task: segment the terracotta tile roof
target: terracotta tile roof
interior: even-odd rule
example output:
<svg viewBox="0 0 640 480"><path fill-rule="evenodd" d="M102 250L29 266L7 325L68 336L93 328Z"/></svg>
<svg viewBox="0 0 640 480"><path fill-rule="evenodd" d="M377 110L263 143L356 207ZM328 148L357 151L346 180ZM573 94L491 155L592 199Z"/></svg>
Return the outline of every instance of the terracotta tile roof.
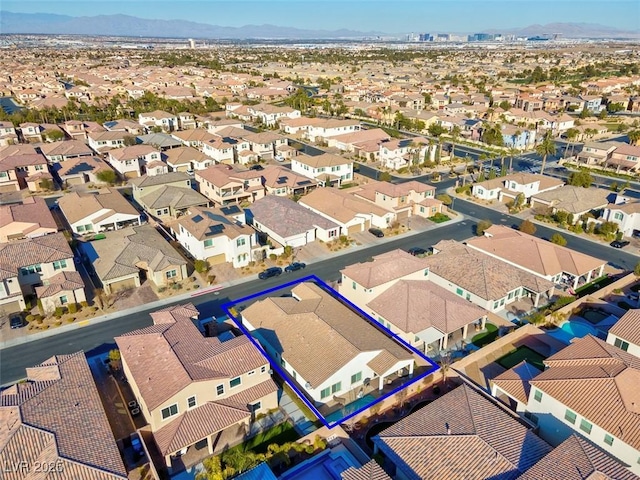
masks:
<svg viewBox="0 0 640 480"><path fill-rule="evenodd" d="M350 467L341 474L343 480L391 480L391 478L375 460L371 460L360 467Z"/></svg>
<svg viewBox="0 0 640 480"><path fill-rule="evenodd" d="M129 159L133 159L137 158L141 156L145 156L154 152L159 153L159 151L154 147L150 145L142 144L137 145L129 146L113 149L109 151L109 157L115 160L124 161ZM105 132L108 133L118 133L116 132Z"/></svg>
<svg viewBox="0 0 640 480"><path fill-rule="evenodd" d="M514 479L552 450L550 446L517 420L512 414L468 386L464 385L459 387L401 420L374 437L374 442L398 467L408 479L449 479L454 480L491 479Z"/></svg>
<svg viewBox="0 0 640 480"><path fill-rule="evenodd" d="M365 184L360 187L363 191L364 195L367 199L372 195L364 192L374 192L373 198L376 191L390 197L397 198L408 195L412 192L421 193L429 191L435 192L436 188L430 185L425 184L412 180L408 182L397 184L393 184L388 182L376 181L371 180L366 184ZM359 191L355 194L362 195Z"/></svg>
<svg viewBox="0 0 640 480"><path fill-rule="evenodd" d="M416 334L430 328L435 328L443 334L451 333L485 316L487 311L466 300L462 297L439 286L427 280L400 280L366 305L370 308L404 332Z"/></svg>
<svg viewBox="0 0 640 480"><path fill-rule="evenodd" d="M552 207L572 213L581 213L593 209L602 208L608 204L608 198L611 192L596 188L586 188L567 185L550 191L540 193L533 196L533 200L540 200L551 205Z"/></svg>
<svg viewBox="0 0 640 480"><path fill-rule="evenodd" d="M298 174L286 168L272 165L267 165L261 172L263 180L265 186L276 189L286 187L290 189L304 188L308 188L317 186L317 181L313 179Z"/></svg>
<svg viewBox="0 0 640 480"><path fill-rule="evenodd" d="M548 368L529 383L534 386L592 423L636 449L640 449L640 377L640 359L621 350L595 337L589 335L581 339L575 339L571 345L544 361Z"/></svg>
<svg viewBox="0 0 640 480"><path fill-rule="evenodd" d="M43 263L47 263L59 260L67 260L72 262L73 253L66 239L62 233L55 233L30 239L19 240L8 243L0 244L0 265L3 269L17 274L20 267L28 266Z"/></svg>
<svg viewBox="0 0 640 480"><path fill-rule="evenodd" d="M186 182L191 179L188 174L184 172L171 172L158 175L145 175L136 178L132 178L129 182L139 188L153 186L169 184L179 182L186 186Z"/></svg>
<svg viewBox="0 0 640 480"><path fill-rule="evenodd" d="M306 155L301 155L294 158L294 160L310 167L315 168L336 166L348 164L352 164L353 161L340 156L328 153L314 156Z"/></svg>
<svg viewBox="0 0 640 480"><path fill-rule="evenodd" d="M177 222L180 225L198 240L203 240L206 238L214 238L217 236L225 236L232 239L242 235L254 235L255 231L247 225L239 224L232 218L227 217L222 211L216 208L205 208L193 207L188 210L187 215L179 218Z"/></svg>
<svg viewBox="0 0 640 480"><path fill-rule="evenodd" d="M111 168L108 164L98 157L84 156L85 157L72 158L56 164L53 168L61 178L73 175L79 175L83 173L93 172L96 173L103 170L111 170Z"/></svg>
<svg viewBox="0 0 640 480"><path fill-rule="evenodd" d="M27 197L22 204L0 205L0 227L3 227L14 222L32 224L22 231L27 235L34 230L40 228L52 229L57 232L58 227L44 199L39 197Z"/></svg>
<svg viewBox="0 0 640 480"><path fill-rule="evenodd" d="M398 249L380 255L374 256L372 261L359 263L348 266L341 270L341 273L365 288L372 288L403 277L426 269L427 265L423 258L415 257L402 250Z"/></svg>
<svg viewBox="0 0 640 480"><path fill-rule="evenodd" d="M242 336L223 342L216 338L203 337L193 323L192 318L197 317L198 312L192 304L185 304L157 311L151 314L155 325L128 333L115 339L132 376L130 380L135 382L147 407L153 410L194 381L217 379L230 379L267 364L266 360L246 336Z"/></svg>
<svg viewBox="0 0 640 480"><path fill-rule="evenodd" d="M313 191L303 197L299 202L301 204L324 214L325 215L342 223L346 223L354 219L356 216L364 214L373 214L381 217L387 215L391 211L369 202L365 200L359 199L348 193L339 190L328 188L321 188Z"/></svg>
<svg viewBox="0 0 640 480"><path fill-rule="evenodd" d="M0 148L0 161L9 156L20 155L37 154L36 150L34 146L30 144L18 144L16 145L8 145Z"/></svg>
<svg viewBox="0 0 640 480"><path fill-rule="evenodd" d="M37 462L60 462L62 473L55 477L64 480L110 480L127 478L126 471L83 352L73 354L54 356L38 366L27 369L27 381L0 392L0 422L4 428L0 429L0 461L4 466L17 461L23 461L32 466ZM6 478L26 478L20 475L12 477L10 472Z"/></svg>
<svg viewBox="0 0 640 480"><path fill-rule="evenodd" d="M182 147L173 148L162 152L162 157L166 162L167 164L174 165L188 164L192 161L205 161L211 159L207 155L192 147Z"/></svg>
<svg viewBox="0 0 640 480"><path fill-rule="evenodd" d="M636 345L640 345L640 309L631 309L626 312L615 324L609 331L609 334L614 335L628 342Z"/></svg>
<svg viewBox="0 0 640 480"><path fill-rule="evenodd" d="M39 145L40 151L46 156L59 156L80 155L89 156L93 154L93 150L84 142L77 140L67 140L58 142L44 143Z"/></svg>
<svg viewBox="0 0 640 480"><path fill-rule="evenodd" d="M246 130L242 138L252 143L257 144L269 144L286 139L287 138L277 133L265 131L265 132L254 133L250 133Z"/></svg>
<svg viewBox="0 0 640 480"><path fill-rule="evenodd" d="M64 271L55 275L46 281L47 285L36 287L36 294L38 298L44 298L52 296L64 291L76 290L84 287L84 283L80 274L75 271Z"/></svg>
<svg viewBox="0 0 640 480"><path fill-rule="evenodd" d="M640 478L605 452L590 442L574 434L555 448L521 476L517 480L633 480L639 480Z"/></svg>
<svg viewBox="0 0 640 480"><path fill-rule="evenodd" d="M150 210L168 207L179 210L194 206L208 206L209 202L208 198L196 191L188 187L179 187L171 185L164 185L147 194L140 197L140 203Z"/></svg>
<svg viewBox="0 0 640 480"><path fill-rule="evenodd" d="M528 402L530 387L529 381L542 372L530 364L525 360L492 379L492 383L494 383L501 389L517 400L525 404Z"/></svg>
<svg viewBox="0 0 640 480"><path fill-rule="evenodd" d="M520 287L525 287L535 292L543 293L554 287L553 283L484 253L456 242L439 242L437 246L440 252L423 259L431 271L437 275L486 300L493 300L505 297L508 293Z"/></svg>
<svg viewBox="0 0 640 480"><path fill-rule="evenodd" d="M243 311L242 315L260 334L264 340L272 345L279 345L284 359L306 380L315 386L319 385L360 353L368 351L387 352L375 361L376 366L382 368L388 364L389 354L396 362L413 358L411 353L379 330L366 320L316 285L308 282L296 285L291 292L300 299L292 297L270 297L254 303ZM326 345L332 345L331 351L327 350Z"/></svg>
<svg viewBox="0 0 640 480"><path fill-rule="evenodd" d="M583 275L594 269L598 268L606 262L597 258L564 247L505 226L495 225L486 230L487 236L474 238L465 242L470 246L511 263L545 276L554 276L559 273L564 272L576 275Z"/></svg>
<svg viewBox="0 0 640 480"><path fill-rule="evenodd" d="M73 192L62 196L58 201L61 210L69 223L74 223L106 209L105 215L109 216L119 214L138 216L138 212L117 189L111 188L106 188L99 191L98 194ZM92 221L98 221L95 217Z"/></svg>
<svg viewBox="0 0 640 480"><path fill-rule="evenodd" d="M325 229L340 228L337 224L285 197L281 197L273 195L267 195L253 203L248 209L253 217L257 222L285 238L290 236L304 233L312 229L319 228Z"/></svg>
<svg viewBox="0 0 640 480"><path fill-rule="evenodd" d="M34 154L24 154L8 156L4 158L0 159L0 171L7 171L13 169L17 167L23 167L35 165L47 165L47 160L45 156L41 154L36 153Z"/></svg>
<svg viewBox="0 0 640 480"><path fill-rule="evenodd" d="M261 178L260 172L254 171L237 172L230 166L220 164L216 164L195 172L196 178L199 177L217 187L224 187L230 184L244 184L244 180L252 178Z"/></svg>

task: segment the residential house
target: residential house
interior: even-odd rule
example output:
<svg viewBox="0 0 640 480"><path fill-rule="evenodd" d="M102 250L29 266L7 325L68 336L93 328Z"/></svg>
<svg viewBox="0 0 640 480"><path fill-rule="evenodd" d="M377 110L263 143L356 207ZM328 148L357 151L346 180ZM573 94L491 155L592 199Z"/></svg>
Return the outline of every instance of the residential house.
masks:
<svg viewBox="0 0 640 480"><path fill-rule="evenodd" d="M256 201L245 210L247 217L247 222L257 230L263 233L282 246L301 247L316 240L327 242L337 239L340 232L340 226L335 223L287 198L269 195Z"/></svg>
<svg viewBox="0 0 640 480"><path fill-rule="evenodd" d="M318 407L331 402L343 402L349 396L349 392L363 389L367 380L382 391L386 380L393 375L413 374L414 354L409 350L331 294L312 282L298 283L291 289L291 297L268 297L245 308L241 313L242 323L260 343L273 362L279 364L292 381L296 382L300 391L310 398ZM329 338L332 348L326 349Z"/></svg>
<svg viewBox="0 0 640 480"><path fill-rule="evenodd" d="M473 238L467 241L466 245L482 252L554 283L569 285L574 289L583 284L602 276L606 262L602 260L547 241L503 225L494 225L487 229L484 236Z"/></svg>
<svg viewBox="0 0 640 480"><path fill-rule="evenodd" d="M473 196L485 200L509 201L514 199L521 194L527 199L540 193L551 191L563 186L564 182L555 178L537 174L518 173L515 173L473 184L471 191Z"/></svg>
<svg viewBox="0 0 640 480"><path fill-rule="evenodd" d="M166 133L149 133L151 134L140 135L136 137L137 144L150 145L162 152L166 151L173 148L177 148L183 146L183 143L170 135Z"/></svg>
<svg viewBox="0 0 640 480"><path fill-rule="evenodd" d="M530 149L535 145L536 137L536 130L522 129L513 125L506 124L502 126L501 131L504 147L511 148L516 148L521 150Z"/></svg>
<svg viewBox="0 0 640 480"><path fill-rule="evenodd" d="M82 141L87 139L87 134L91 132L97 132L106 131L106 128L94 122L84 122L76 120L68 120L59 126L69 139Z"/></svg>
<svg viewBox="0 0 640 480"><path fill-rule="evenodd" d="M134 136L137 136L143 133L143 127L138 123L131 120L125 119L118 119L120 120L109 121L104 123L103 125L106 130L113 131L123 131L128 133Z"/></svg>
<svg viewBox="0 0 640 480"><path fill-rule="evenodd" d="M435 254L425 258L429 272L430 280L439 285L492 312L501 311L513 302L528 298L534 307L539 306L541 299L545 304L553 297L555 289L552 282L465 245L452 240L439 241L434 247Z"/></svg>
<svg viewBox="0 0 640 480"><path fill-rule="evenodd" d="M363 147L371 143L377 146L372 150L379 154L379 144L385 141L389 141L391 137L382 129L376 128L377 129L364 130L333 136L327 138L327 146L337 148L342 151L353 152L361 154Z"/></svg>
<svg viewBox="0 0 640 480"><path fill-rule="evenodd" d="M0 192L15 191L27 188L30 191L34 192L51 189L53 188L53 178L49 172L47 160L42 154L34 153L17 154L5 156L0 159Z"/></svg>
<svg viewBox="0 0 640 480"><path fill-rule="evenodd" d="M236 205L219 209L191 207L184 216L180 217L176 223L170 226L176 239L194 259L207 261L210 266L222 263L232 263L234 268L240 268L246 266L252 260L251 251L255 244L255 231L245 224L245 215Z"/></svg>
<svg viewBox="0 0 640 480"><path fill-rule="evenodd" d="M163 174L150 176L146 175L131 180L133 199L150 215L160 219L175 218L184 214L192 207L209 207L209 198L192 189L190 176L182 172L172 172Z"/></svg>
<svg viewBox="0 0 640 480"><path fill-rule="evenodd" d="M58 228L56 223L44 199L39 197L26 197L22 203L14 204L0 205L0 243L26 238L33 238L57 232Z"/></svg>
<svg viewBox="0 0 640 480"><path fill-rule="evenodd" d="M172 459L200 447L205 441L210 455L229 447L229 442L236 442L238 430L247 430L256 417L278 407L277 385L271 380L269 364L246 336L234 336L230 330L226 332L231 338L202 336L193 322L200 314L191 303L169 307L151 314L153 326L128 333L115 339L120 351L123 370L135 397L149 424L159 451L168 467L172 467ZM158 359L162 359L162 369L158 368Z"/></svg>
<svg viewBox="0 0 640 480"><path fill-rule="evenodd" d="M171 133L172 137L182 142L186 146L202 149L203 145L212 140L216 139L217 137L211 133L204 129L198 128L197 129L193 129L181 131L175 131Z"/></svg>
<svg viewBox="0 0 640 480"><path fill-rule="evenodd" d="M26 379L0 391L0 416L3 420L3 441L0 445L0 461L3 465L3 478L10 479L33 478L34 469L46 469L41 476L54 476L60 480L94 479L107 480L126 480L128 476L84 352L80 351L67 355L59 355L51 357L40 364L26 369Z"/></svg>
<svg viewBox="0 0 640 480"><path fill-rule="evenodd" d="M360 121L356 120L342 119L330 119L309 123L303 136L307 139L314 142L324 141L328 138L360 131L361 127Z"/></svg>
<svg viewBox="0 0 640 480"><path fill-rule="evenodd" d="M161 152L161 158L169 167L171 172L185 172L189 170L201 170L206 168L214 163L212 158L200 151L192 147L178 147Z"/></svg>
<svg viewBox="0 0 640 480"><path fill-rule="evenodd" d="M79 140L71 140L67 141L54 142L41 144L36 148L46 157L50 164L53 164L81 157L92 157L95 153L87 144Z"/></svg>
<svg viewBox="0 0 640 480"><path fill-rule="evenodd" d="M606 166L612 158L612 154L619 144L612 142L587 142L582 146L582 150L574 156L575 160L578 165L594 166Z"/></svg>
<svg viewBox="0 0 640 480"><path fill-rule="evenodd" d="M267 131L263 132L245 134L243 137L249 144L251 150L262 159L273 159L277 154L277 148L281 146L287 145L287 138L279 134L272 132Z"/></svg>
<svg viewBox="0 0 640 480"><path fill-rule="evenodd" d="M219 164L231 164L235 163L236 155L235 147L234 143L226 141L225 139L216 135L211 135L211 138L203 143L202 152ZM248 144L244 145L248 148Z"/></svg>
<svg viewBox="0 0 640 480"><path fill-rule="evenodd" d="M318 184L316 181L306 176L300 175L287 168L276 165L267 165L260 173L262 176L262 180L266 195L287 196L297 196L304 195L316 188Z"/></svg>
<svg viewBox="0 0 640 480"><path fill-rule="evenodd" d="M50 132L58 132L64 136L64 132L57 125L42 123L44 124L30 123L21 123L19 127L22 138L25 143L40 143L46 141Z"/></svg>
<svg viewBox="0 0 640 480"><path fill-rule="evenodd" d="M340 156L326 153L318 156L298 155L291 160L291 170L296 173L315 180L322 186L328 186L335 185L340 186L343 182L346 183L353 181L353 161Z"/></svg>
<svg viewBox="0 0 640 480"><path fill-rule="evenodd" d="M63 271L44 281L42 286L35 286L35 294L44 313L50 315L54 313L57 308L72 305L78 305L86 301L86 297L84 289L85 285L80 273L76 271Z"/></svg>
<svg viewBox="0 0 640 480"><path fill-rule="evenodd" d="M268 127L276 126L276 123L282 119L291 119L300 118L301 113L300 111L287 106L279 106L261 103L262 104L247 106L247 111L252 119ZM287 92L280 91L275 93L276 96L287 95Z"/></svg>
<svg viewBox="0 0 640 480"><path fill-rule="evenodd" d="M196 120L194 114L187 112L179 112L178 115L178 124L180 129L182 130L195 129L197 125Z"/></svg>
<svg viewBox="0 0 640 480"><path fill-rule="evenodd" d="M367 200L387 209L394 210L397 221L404 221L415 215L425 218L431 217L437 214L446 212L446 208L441 201L435 198L436 190L433 186L415 181L411 181L399 184L392 184L388 182L371 181L367 183L349 190L355 197Z"/></svg>
<svg viewBox="0 0 640 480"><path fill-rule="evenodd" d="M140 124L148 130L152 129L155 127L165 132L171 132L179 128L178 116L161 110L157 110L152 112L140 113L138 120Z"/></svg>
<svg viewBox="0 0 640 480"><path fill-rule="evenodd" d="M379 157L383 166L397 170L415 163L421 163L429 154L430 150L435 151L435 146L430 148L429 143L425 138L418 137L407 139L396 139L380 143L379 150Z"/></svg>
<svg viewBox="0 0 640 480"><path fill-rule="evenodd" d="M129 146L115 149L109 151L107 159L110 164L119 174L123 178L133 178L143 176L146 172L147 166L155 161L161 161L161 155L159 150L152 146L143 144L139 145Z"/></svg>
<svg viewBox="0 0 640 480"><path fill-rule="evenodd" d="M107 233L106 239L85 243L83 250L92 261L95 272L104 290L108 294L123 289L140 287L141 283L145 278L149 280L157 287L164 287L176 282L181 282L187 278L187 263L152 225L145 225L134 227L129 227Z"/></svg>
<svg viewBox="0 0 640 480"><path fill-rule="evenodd" d="M96 193L89 193L71 192L59 198L58 204L73 233L83 235L122 229L132 225L141 225L140 213L133 206L117 189L105 188Z"/></svg>
<svg viewBox="0 0 640 480"><path fill-rule="evenodd" d="M640 310L636 309L630 309L622 316L608 332L606 342L628 353L640 358Z"/></svg>
<svg viewBox="0 0 640 480"><path fill-rule="evenodd" d="M106 184L98 178L98 174L103 171L113 171L110 165L105 162L100 158L95 156L85 157L83 156L57 163L51 167L60 179L64 187L88 183L100 185Z"/></svg>
<svg viewBox="0 0 640 480"><path fill-rule="evenodd" d="M619 230L625 236L630 237L635 235L640 229L640 202L635 198L627 195L623 192L615 195L613 201L606 206L602 211L601 219L604 221L613 222L619 226Z"/></svg>
<svg viewBox="0 0 640 480"><path fill-rule="evenodd" d="M606 163L606 165L616 168L617 171L623 170L636 172L640 164L640 145L619 144L611 154L611 158Z"/></svg>
<svg viewBox="0 0 640 480"><path fill-rule="evenodd" d="M12 122L4 121L0 121L0 147L9 145L18 144L18 136Z"/></svg>
<svg viewBox="0 0 640 480"><path fill-rule="evenodd" d="M384 208L362 199L356 197L342 190L322 188L313 191L299 200L299 204L315 212L337 224L341 227L340 235L350 235L373 227L386 228L396 219L395 214L391 209Z"/></svg>
<svg viewBox="0 0 640 480"><path fill-rule="evenodd" d="M530 204L532 208L540 207L548 210L552 213L561 210L573 215L574 222L578 222L581 216L594 210L599 210L608 206L611 193L598 188L592 187L586 188L567 185L562 187L533 195L530 199Z"/></svg>
<svg viewBox="0 0 640 480"><path fill-rule="evenodd" d="M123 131L107 131L103 132L97 132L88 134L88 143L91 148L97 152L103 152L109 149L119 148L124 147L126 137L130 136L129 134Z"/></svg>
<svg viewBox="0 0 640 480"><path fill-rule="evenodd" d="M326 120L319 118L299 117L301 118L289 119L283 119L279 121L280 128L287 134L291 135L295 135L299 133L304 135L304 131L305 132L313 125L320 124Z"/></svg>
<svg viewBox="0 0 640 480"><path fill-rule="evenodd" d="M195 178L198 183L199 189L201 193L211 200L218 206L225 206L231 204L251 203L265 195L262 183L262 177L260 171L246 170L237 170L230 166L226 165L213 165L203 170L195 171Z"/></svg>
<svg viewBox="0 0 640 480"><path fill-rule="evenodd" d="M0 244L0 308L6 311L20 311L25 309L24 295L34 295L38 286L51 285L59 281L65 283L65 278L56 277L59 272L75 273L74 255L66 239L62 233L53 233L39 237L23 239ZM79 298L70 297L57 299L62 303L72 302L79 303L85 300L83 291L78 291Z"/></svg>
<svg viewBox="0 0 640 480"><path fill-rule="evenodd" d="M493 380L492 391L494 395L504 395L509 398L517 398L524 388L527 393L526 402L518 403L519 413L535 423L541 437L553 445L558 445L572 435L576 434L588 440L617 459L637 475L640 470L640 420L638 416L636 387L640 372L640 359L591 335L573 340L570 345L544 360L546 369L529 380L505 382L497 378Z"/></svg>

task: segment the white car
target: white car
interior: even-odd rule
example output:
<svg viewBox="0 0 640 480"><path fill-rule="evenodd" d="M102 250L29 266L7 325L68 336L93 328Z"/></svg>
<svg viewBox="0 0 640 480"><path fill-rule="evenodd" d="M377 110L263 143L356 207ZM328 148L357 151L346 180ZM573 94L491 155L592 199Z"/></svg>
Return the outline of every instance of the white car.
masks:
<svg viewBox="0 0 640 480"><path fill-rule="evenodd" d="M285 159L284 158L282 155L277 155L274 157L277 162L284 162Z"/></svg>

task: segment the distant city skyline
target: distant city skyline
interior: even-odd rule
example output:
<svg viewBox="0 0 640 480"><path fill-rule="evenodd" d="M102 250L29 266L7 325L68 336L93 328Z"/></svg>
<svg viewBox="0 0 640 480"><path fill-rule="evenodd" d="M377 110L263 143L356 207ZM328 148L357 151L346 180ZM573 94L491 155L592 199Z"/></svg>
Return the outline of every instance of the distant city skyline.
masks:
<svg viewBox="0 0 640 480"><path fill-rule="evenodd" d="M640 31L640 3L636 0L560 0L508 0L485 1L475 0L440 0L433 2L422 0L348 0L340 2L333 0L258 0L210 1L174 0L170 1L136 0L130 2L97 0L25 1L3 0L1 10L20 13L44 13L76 16L88 16L122 14L149 19L172 20L184 20L216 25L235 27L266 24L307 29L376 31L388 33L429 32L441 31L454 32L475 32L526 27L530 25L560 22L580 22L604 25L624 30Z"/></svg>

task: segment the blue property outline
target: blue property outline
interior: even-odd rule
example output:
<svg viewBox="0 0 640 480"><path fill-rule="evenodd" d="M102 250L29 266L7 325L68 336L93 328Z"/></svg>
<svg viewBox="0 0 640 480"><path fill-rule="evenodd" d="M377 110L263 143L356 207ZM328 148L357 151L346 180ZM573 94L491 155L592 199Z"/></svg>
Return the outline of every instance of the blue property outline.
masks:
<svg viewBox="0 0 640 480"><path fill-rule="evenodd" d="M302 401L306 404L322 423L330 429L367 410L373 405L382 401L431 374L440 368L434 361L408 343L372 317L331 287L325 282L315 275L310 275L299 279L223 304L221 307L260 352L269 362L272 368L276 370L287 384L291 387ZM339 420L328 422L324 417L290 378L289 374L271 357L235 315L230 311L237 305L258 297L308 281L312 281L336 298L343 302L376 328L382 331L397 342L430 364L433 368L415 377L372 402L348 414Z"/></svg>

